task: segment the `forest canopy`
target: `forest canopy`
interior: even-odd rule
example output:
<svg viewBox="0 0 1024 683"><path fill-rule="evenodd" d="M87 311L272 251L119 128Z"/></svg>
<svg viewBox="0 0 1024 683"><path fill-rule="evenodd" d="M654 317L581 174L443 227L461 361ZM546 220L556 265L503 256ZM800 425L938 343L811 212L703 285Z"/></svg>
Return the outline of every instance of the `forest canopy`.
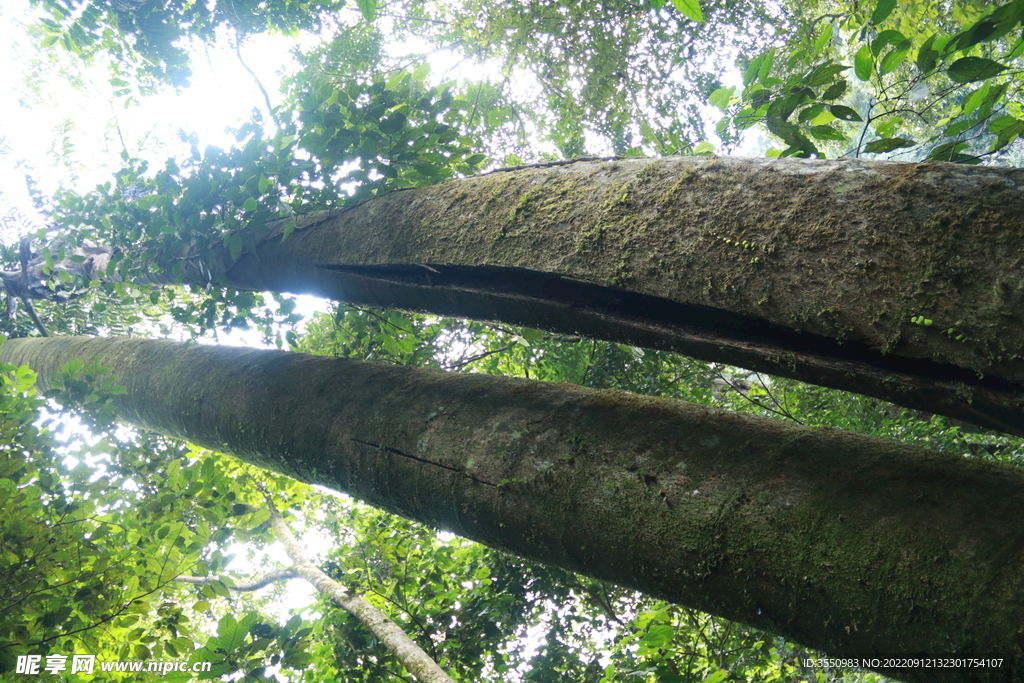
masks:
<svg viewBox="0 0 1024 683"><path fill-rule="evenodd" d="M748 0L396 2L33 0L2 10L14 79L5 97L21 118L53 124L43 132L0 128L4 337L162 337L200 345L221 343L464 374L504 376L677 400L813 428L836 428L886 441L909 458L960 457L976 476L1012 482L1024 448L1016 421L1024 399L1008 331L1020 320L1019 225L984 208L920 215L929 191L916 169L896 178L879 215L923 228L896 245L847 217L840 242L858 244L863 260L820 265L882 282L889 263L924 264L900 275L922 303L887 320L856 321L839 304L806 311L823 324L790 329L759 317L779 291L763 295L787 248L765 226L795 220L756 210L699 237L731 257L688 304L712 320L702 336L649 315L613 318L594 301L633 302L634 262L670 271L652 233L611 238L645 202L640 191L658 178L658 159L686 155L709 168L734 153L792 164L854 159L884 175L887 162L920 162L946 179L962 177L940 164L1024 168L1024 1L994 5L986 0L771 3ZM515 553L482 545L194 444L125 423L127 394L116 368L70 357L60 370L40 375L25 365L4 363L0 414L0 680L21 680L26 672L92 680L72 670L74 654L105 662L172 662L210 667L166 672L171 680L360 681L816 681L941 680L924 670L815 662L842 651L844 621L774 629L767 605L716 603L716 616L693 607L712 603L698 595L682 605L546 561L543 548ZM366 250L381 197L401 207L439 183L457 193L488 173L520 183L515 204L472 214L496 252L537 224L554 233L572 228L545 215L556 203L543 192L587 163L613 164L651 158L635 185L604 187L593 212L612 217L577 237L571 253L540 254L542 276L500 262L324 263L284 260L338 217L367 215ZM808 330L859 330L861 322L890 336L832 374L877 373L857 394L802 381ZM819 607L848 585L881 586L890 567L866 546L852 549L836 539L833 553L791 555L782 583L820 577ZM522 460L537 473L490 482L482 473L521 456L512 451L474 454L458 466L463 478L515 493L574 461ZM974 656L995 656L979 633L1020 633L1024 625L981 609L995 589L985 584L943 613L952 623L977 624ZM263 290L242 285L248 267L350 288L350 298L312 300L319 284ZM518 308L540 302L556 311L597 311L593 328L523 327ZM704 350L727 338L721 320L757 331L730 344L774 359L776 376ZM916 594L863 628L922 642L914 615L926 608ZM665 509L712 486L673 483L633 465L637 486ZM1009 595L1015 546L977 558L978 570ZM985 419L922 408L911 399L919 386L938 387ZM892 570L926 588L949 585L951 578L922 558ZM740 532L723 522L694 544L725 556ZM598 289L567 268L590 258L618 272ZM956 680L1003 680L1024 667L1019 650L1001 664ZM770 184L751 174L734 196L752 193L751 205L775 206ZM904 651L895 636L887 655L942 655L952 642L932 635L928 652ZM690 357L651 342L659 334L689 335ZM998 190L1018 202L1020 171L1005 170ZM375 619L412 643L412 656L367 623ZM921 340L952 365L900 351ZM560 435L584 463L587 433ZM839 333L827 344L858 353L862 339ZM467 291L485 312L468 319L458 303ZM724 513L746 504L743 491L714 502ZM154 680L153 673L129 667L110 680ZM755 303L718 315L734 292ZM784 509L803 490L768 491ZM837 184L836 197L861 189L860 180ZM985 257L1006 276L978 274ZM796 195L793 212L821 205ZM223 108L212 82L219 83L234 109ZM403 425L400 407L378 419ZM953 486L920 497L944 502ZM498 188L475 200L500 205ZM303 580L317 588L304 596L292 587ZM957 360L984 358L986 371ZM978 310L950 313L963 300Z"/></svg>

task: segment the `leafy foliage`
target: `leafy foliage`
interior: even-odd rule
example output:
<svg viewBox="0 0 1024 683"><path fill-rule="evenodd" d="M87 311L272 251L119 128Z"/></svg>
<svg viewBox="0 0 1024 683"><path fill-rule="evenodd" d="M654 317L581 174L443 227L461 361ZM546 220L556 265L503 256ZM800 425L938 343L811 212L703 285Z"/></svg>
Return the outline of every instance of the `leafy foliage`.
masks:
<svg viewBox="0 0 1024 683"><path fill-rule="evenodd" d="M439 3L411 2L406 14L395 24L399 34L428 38L434 45L449 45L472 58L491 61L500 69L500 99L509 104L490 125L504 123L528 136L538 136L554 145L561 157L569 158L587 153L609 153L621 155L686 153L705 138L700 106L704 97L714 89L730 56L722 47L741 52L764 40L781 20L768 12L761 3L733 0L705 2L650 0L641 3L549 0L493 3L471 0L456 7ZM536 82L536 89L526 97L511 90L512 79Z"/></svg>
<svg viewBox="0 0 1024 683"><path fill-rule="evenodd" d="M191 73L188 50L180 43L193 39L212 42L219 28L228 26L241 38L264 31L318 30L322 25L322 15L339 11L346 3L329 0L232 0L222 3L189 2L184 0L89 0L79 3L63 0L32 0L50 15L41 20L47 34L42 40L43 46L57 45L86 57L105 52L112 57L113 85L124 88L129 86L128 78L141 78L143 84L169 83L179 87L187 86Z"/></svg>
<svg viewBox="0 0 1024 683"><path fill-rule="evenodd" d="M181 135L192 151L185 159L171 160L155 174L144 161L129 159L116 178L84 196L66 192L56 198L49 238L61 233L60 250L42 249L50 265L65 258L65 250L97 243L117 247L101 280L79 282L82 291L101 290L101 301L90 300L92 313L105 313L112 302L122 301L132 309L127 319L104 315L112 326L139 323L138 309L148 298L150 319L165 316L202 333L218 327L248 329L251 323L280 344L280 333L271 331L272 324L294 324L293 305L278 297L278 314L261 294L224 290L218 275L282 224L281 239L290 236L296 214L358 202L387 191L436 183L481 167L486 156L473 152L470 139L460 133L470 107L467 101L456 98L450 86L436 87L425 84L425 72L398 71L385 81L382 74L369 72L366 78L338 85L315 66L291 80L296 120L282 123L269 135L256 120L236 130L237 147L225 150L209 147L201 151L195 136ZM210 284L200 300L169 288L138 287L140 283L174 284L186 277ZM17 255L12 248L6 255L16 268Z"/></svg>
<svg viewBox="0 0 1024 683"><path fill-rule="evenodd" d="M1024 11L1019 2L1011 2L987 12L970 9L953 11L953 21L929 3L895 4L881 0L869 15L863 9L809 29L783 52L772 48L749 61L744 71L742 93L731 87L714 92L710 101L728 115L719 122L717 131L744 130L761 123L787 146L768 153L773 156L803 156L886 154L899 150L932 160L976 163L1009 147L1024 131L1024 116L1019 107L1021 87L1018 71L1009 67L1024 55ZM853 106L839 104L844 96ZM852 67L843 63L852 54Z"/></svg>
<svg viewBox="0 0 1024 683"><path fill-rule="evenodd" d="M56 444L54 430L36 426L44 402L33 394L34 372L4 365L2 398L3 442L0 451L0 499L7 514L0 524L0 574L3 578L0 600L0 671L11 671L15 654L86 652L127 659L162 649L169 640L190 632L178 608L159 592L205 543L204 528L193 529L162 514L159 504L128 510L132 473L174 456L177 448L145 438L123 446L118 463L111 463L105 476L87 462L102 457L115 446L106 441ZM74 394L85 385L71 367L63 391ZM86 403L103 403L104 387L95 387L85 398Z"/></svg>
<svg viewBox="0 0 1024 683"><path fill-rule="evenodd" d="M220 469L216 457L197 458L184 447L147 434L128 434L109 423L108 397L122 391L103 368L69 364L52 396L64 402L65 416L74 412L106 438L56 439L61 423L52 417L41 427L45 401L33 392L35 376L27 367L0 366L3 389L0 399L0 502L7 513L0 522L0 674L13 671L17 654L93 654L101 661L184 660L214 664L202 678L216 678L228 672L262 670L270 662L301 668L309 664L303 653L309 631L298 618L282 626L266 626L251 609L239 619L223 611L214 636L205 635L203 611L216 615L209 602L229 594L224 582L212 582L194 590L198 599L184 603L173 579L182 574L220 572L228 560L222 549L238 538L248 541L268 516L250 514L257 508L242 502L230 468ZM127 674L117 680L150 680L151 674ZM193 674L169 673L171 680L189 680ZM280 483L281 491L295 486Z"/></svg>

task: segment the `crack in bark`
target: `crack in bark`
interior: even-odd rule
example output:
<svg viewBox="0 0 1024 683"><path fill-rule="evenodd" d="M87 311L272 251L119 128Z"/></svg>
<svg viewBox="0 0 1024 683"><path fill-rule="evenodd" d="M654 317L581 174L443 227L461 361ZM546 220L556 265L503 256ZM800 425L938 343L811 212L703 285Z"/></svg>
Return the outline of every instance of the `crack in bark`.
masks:
<svg viewBox="0 0 1024 683"><path fill-rule="evenodd" d="M464 476L477 483L497 488L498 484L483 480L478 478L464 470L449 466L436 462L409 454L395 448L374 443L355 438L349 440L384 451L392 454L429 465L435 466Z"/></svg>
<svg viewBox="0 0 1024 683"><path fill-rule="evenodd" d="M843 341L774 324L762 318L713 307L681 302L598 285L559 274L516 267L487 265L473 266L430 263L372 265L348 265L319 263L314 266L384 283L450 291L476 292L484 295L533 300L622 324L638 330L657 330L687 339L728 346L766 356L796 352L803 361L816 360L816 365L844 364L917 381L965 384L989 392L1020 395L1024 390L1019 384L994 376L979 377L978 373L925 358L912 358L884 353L859 340ZM1001 428L1019 432L991 415L985 422L994 420Z"/></svg>

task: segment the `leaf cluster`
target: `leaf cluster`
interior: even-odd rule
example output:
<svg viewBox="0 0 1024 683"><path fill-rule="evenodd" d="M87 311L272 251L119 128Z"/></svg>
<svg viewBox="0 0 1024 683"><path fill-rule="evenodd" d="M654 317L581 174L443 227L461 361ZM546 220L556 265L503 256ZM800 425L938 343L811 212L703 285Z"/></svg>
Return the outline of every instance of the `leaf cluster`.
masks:
<svg viewBox="0 0 1024 683"><path fill-rule="evenodd" d="M715 0L703 3L617 0L611 2L550 0L492 3L470 0L454 7L443 3L409 2L394 22L397 35L425 38L434 46L448 46L458 54L493 66L499 73L491 82L507 107L503 109L504 123L534 138L532 154L552 145L563 159L590 153L625 155L683 153L705 137L700 106L729 63L733 46L739 51L756 49L782 20L760 3L737 0ZM531 83L530 89L513 87L513 82Z"/></svg>
<svg viewBox="0 0 1024 683"><path fill-rule="evenodd" d="M1005 149L1024 133L1024 119L1016 103L1022 87L1018 71L1008 66L1024 56L1024 9L1019 2L1010 2L981 15L964 13L952 31L947 17L928 16L918 3L898 8L892 1L880 0L869 14L855 13L839 21L831 21L807 36L806 44L782 54L772 48L749 60L744 69L742 93L735 88L721 88L708 99L726 114L716 128L722 134L762 124L787 147L769 152L770 156L823 157L830 153L855 156L917 150L928 160L976 163ZM848 78L851 67L843 63L843 49L852 51L853 82Z"/></svg>
<svg viewBox="0 0 1024 683"><path fill-rule="evenodd" d="M333 0L233 0L218 3L192 2L185 0L89 0L80 3L69 0L32 0L32 4L41 7L48 16L40 20L45 32L42 42L44 47L56 45L87 58L103 53L111 57L112 85L126 88L131 80L150 87L165 83L180 87L187 86L191 73L189 53L185 45L194 39L212 43L220 29L228 27L240 38L267 31L290 32L301 30L318 31L325 15L339 11L346 3Z"/></svg>

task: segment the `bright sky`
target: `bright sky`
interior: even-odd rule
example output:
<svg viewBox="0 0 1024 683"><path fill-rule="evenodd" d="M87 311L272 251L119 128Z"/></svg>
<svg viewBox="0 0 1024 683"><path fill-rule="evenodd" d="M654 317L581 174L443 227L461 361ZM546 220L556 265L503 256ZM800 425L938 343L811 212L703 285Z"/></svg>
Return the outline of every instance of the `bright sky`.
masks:
<svg viewBox="0 0 1024 683"><path fill-rule="evenodd" d="M12 169L17 161L30 161L44 192L49 193L62 181L83 192L102 182L118 167L122 141L132 153L159 165L179 148L178 129L198 133L201 145L227 146L234 140L224 129L247 121L253 108L264 105L255 83L226 43L194 52L192 86L180 92L168 90L129 108L114 96L103 65L84 66L77 57L55 48L39 53L25 30L33 15L27 0L5 0L0 6L0 137L5 139L12 152L0 161L0 191L20 204L26 199L22 177ZM278 36L256 36L242 46L242 55L274 99L280 72L294 66L288 51L295 41ZM67 84L67 77L79 77L86 87L75 90ZM65 148L62 137L71 145Z"/></svg>

